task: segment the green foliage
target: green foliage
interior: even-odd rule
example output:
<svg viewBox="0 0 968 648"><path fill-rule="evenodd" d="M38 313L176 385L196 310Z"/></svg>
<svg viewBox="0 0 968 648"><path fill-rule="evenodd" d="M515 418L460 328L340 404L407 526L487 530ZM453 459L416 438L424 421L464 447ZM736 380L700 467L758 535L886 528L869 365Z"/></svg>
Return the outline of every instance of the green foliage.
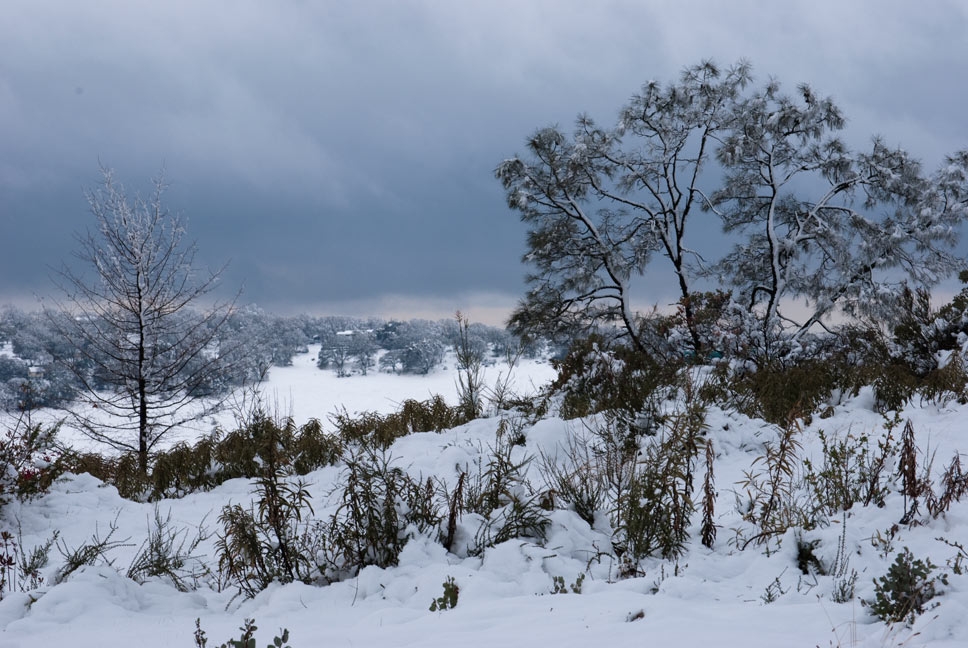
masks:
<svg viewBox="0 0 968 648"><path fill-rule="evenodd" d="M797 566L803 575L817 574L826 575L827 570L816 554L816 550L819 545L819 540L805 540L802 536L798 534L797 539L797 554L796 558Z"/></svg>
<svg viewBox="0 0 968 648"><path fill-rule="evenodd" d="M569 434L561 448L561 456L557 453L553 455L541 451L539 467L545 482L560 502L570 507L590 526L594 526L596 514L605 508L608 485L605 474L602 455L592 444L592 440L587 435L581 436Z"/></svg>
<svg viewBox="0 0 968 648"><path fill-rule="evenodd" d="M256 648L255 633L258 629L254 619L246 619L239 629L241 634L239 639L231 639L215 648ZM201 627L200 619L196 618L194 638L196 648L207 648L208 641L205 632ZM288 645L289 637L289 629L282 629L279 635L274 637L272 643L267 645L267 648L292 648Z"/></svg>
<svg viewBox="0 0 968 648"><path fill-rule="evenodd" d="M443 583L443 595L433 600L430 606L430 611L441 611L455 608L457 606L459 594L459 589L453 577L448 576Z"/></svg>
<svg viewBox="0 0 968 648"><path fill-rule="evenodd" d="M225 505L219 518L222 529L216 542L219 570L223 577L237 586L241 594L251 598L277 580L284 583L296 581L309 582L319 574L312 550L318 540L303 524L304 511L312 512L308 491L301 481L291 481L288 469L277 462L270 453L256 484L257 504L248 508L235 504Z"/></svg>
<svg viewBox="0 0 968 648"><path fill-rule="evenodd" d="M877 409L882 412L895 411L900 411L916 394L919 382L918 376L912 371L910 367L898 362L888 362L879 366L879 374L873 382L874 392Z"/></svg>
<svg viewBox="0 0 968 648"><path fill-rule="evenodd" d="M147 477L139 471L136 456L130 453L116 458L109 458L99 454L72 454L64 462L75 473L87 472L100 479L116 486L122 497L137 500L156 500L183 496L189 493L211 489L229 479L240 478L254 478L260 475L268 458L298 475L304 475L323 466L335 464L342 454L342 444L338 437L324 432L319 421L314 419L297 428L291 419L275 420L257 411L247 424L227 434L218 432L203 438L192 445L181 443L154 456L152 472Z"/></svg>
<svg viewBox="0 0 968 648"><path fill-rule="evenodd" d="M396 565L403 547L414 534L428 534L439 529L443 516L432 482L420 483L400 468L392 465L394 459L384 451L365 446L346 458L346 465L335 491L341 492L341 501L326 527L327 547L327 577L335 579L356 575L363 567L373 565L384 568Z"/></svg>
<svg viewBox="0 0 968 648"><path fill-rule="evenodd" d="M576 594L582 594L582 587L585 577L585 573L580 573L574 582L568 586L566 586L564 577L560 576L552 576L552 587L551 594L566 594L570 592Z"/></svg>
<svg viewBox="0 0 968 648"><path fill-rule="evenodd" d="M197 589L199 579L208 574L209 570L195 553L200 544L208 538L204 528L200 527L194 537L189 537L188 532L176 530L172 524L170 510L166 517L162 517L157 505L154 510L154 526L149 528L148 535L128 569L126 576L142 584L152 578L162 578L180 591L185 592Z"/></svg>
<svg viewBox="0 0 968 648"><path fill-rule="evenodd" d="M73 549L63 543L58 542L57 547L65 563L56 572L53 579L54 586L64 582L69 576L82 567L100 564L113 566L114 558L108 557L111 552L123 547L129 547L128 540L115 540L114 536L117 531L117 525L115 521L110 524L107 534L101 537L100 530L96 529L90 541L84 543Z"/></svg>
<svg viewBox="0 0 968 648"><path fill-rule="evenodd" d="M780 576L777 576L766 588L764 592L761 596L761 601L765 604L769 604L774 602L779 599L779 597L787 593L788 590L783 589L782 584L780 580Z"/></svg>
<svg viewBox="0 0 968 648"><path fill-rule="evenodd" d="M128 453L113 457L91 452L87 453L69 453L64 457L69 471L78 474L87 473L104 482L115 486L120 496L127 499L138 501L144 501L150 491L150 485L147 478L139 469L137 456L133 453Z"/></svg>
<svg viewBox="0 0 968 648"><path fill-rule="evenodd" d="M856 435L849 432L842 437L831 437L822 430L817 432L822 444L822 464L817 466L808 458L803 459L804 481L811 490L817 510L830 517L848 510L855 504L883 506L891 488L889 470L885 470L897 449L891 430L887 430L884 436L877 440L875 448L866 434Z"/></svg>
<svg viewBox="0 0 968 648"><path fill-rule="evenodd" d="M897 556L886 574L874 580L875 596L874 601L867 601L873 614L886 623L896 623L900 622L913 623L917 616L924 612L929 601L939 594L938 583L947 584L947 579L945 575L930 577L935 567L930 560L924 561L915 558L906 546Z"/></svg>
<svg viewBox="0 0 968 648"><path fill-rule="evenodd" d="M714 485L714 454L712 440L707 440L705 444L705 460L706 470L704 475L702 508L701 541L704 546L711 549L715 542L718 528L714 521L716 493Z"/></svg>
<svg viewBox="0 0 968 648"><path fill-rule="evenodd" d="M560 415L566 419L584 417L601 412L609 412L618 417L628 426L643 434L654 433L655 415L659 402L671 394L679 384L678 370L682 364L653 358L626 346L618 345L607 347L603 338L591 336L574 344L564 358L555 364L559 375L551 386L551 392L561 395Z"/></svg>
<svg viewBox="0 0 968 648"><path fill-rule="evenodd" d="M50 551L59 537L59 532L55 531L46 541L28 550L23 546L22 538L14 539L13 534L5 531L0 533L0 600L7 591L19 591L24 592L34 590L42 586L45 579L41 572L49 563Z"/></svg>
<svg viewBox="0 0 968 648"><path fill-rule="evenodd" d="M456 312L456 321L458 329L455 348L458 375L457 386L459 407L462 411L463 417L470 421L476 418L483 412L483 392L484 388L483 363L486 348L486 344L475 344L479 339L471 336L469 320L459 311Z"/></svg>
<svg viewBox="0 0 968 648"><path fill-rule="evenodd" d="M829 400L834 390L846 387L854 370L836 357L804 359L794 363L773 360L755 368L749 366L737 372L724 364L718 366L712 380L704 388L704 397L708 400L724 401L748 416L761 418L776 425L787 426L792 419L799 418L807 419Z"/></svg>
<svg viewBox="0 0 968 648"><path fill-rule="evenodd" d="M47 491L54 480L67 470L67 463L55 446L57 426L45 427L39 424L32 424L27 416L21 416L4 434L0 434L0 507L12 497L23 500Z"/></svg>
<svg viewBox="0 0 968 648"><path fill-rule="evenodd" d="M954 399L961 403L968 402L968 375L958 340L968 331L968 287L948 303L935 312L930 303L931 294L925 290L905 290L898 301L896 322L888 335L876 328L871 328L865 336L868 342L862 362L869 367L867 372L874 386L877 405L881 412L900 410L917 395L927 401L943 404Z"/></svg>
<svg viewBox="0 0 968 648"><path fill-rule="evenodd" d="M365 412L354 417L344 409L334 414L331 419L338 431L339 437L344 444L356 443L381 448L388 448L396 439L415 432L441 431L455 427L469 421L468 412L461 406L449 407L439 394L426 401L405 400L399 412L383 415L373 412Z"/></svg>
<svg viewBox="0 0 968 648"><path fill-rule="evenodd" d="M801 429L794 420L788 427L777 429L777 439L764 442L763 453L754 459L751 469L745 472L743 480L739 484L746 496L742 511L745 520L757 526L760 531L739 545L744 548L751 542L763 543L774 537L781 535L791 528L811 528L817 524L816 512L813 502L798 490L797 475L802 447L799 437Z"/></svg>
<svg viewBox="0 0 968 648"><path fill-rule="evenodd" d="M465 471L469 476L464 489L463 510L481 515L485 520L478 530L472 552L480 554L490 547L513 538L522 537L543 540L549 520L546 512L542 507L543 497L534 490L526 478L526 470L533 458L527 455L515 460L516 437L506 433L505 426L499 426L495 445L489 448L487 463L479 459L474 472Z"/></svg>
<svg viewBox="0 0 968 648"><path fill-rule="evenodd" d="M334 436L323 434L319 420L312 419L298 429L290 417L277 421L261 412L256 412L251 421L243 427L224 436L216 435L206 443L202 442L198 448L204 460L206 452L211 452L209 465L204 468L213 473L210 487L234 478L252 478L261 475L267 462L286 468L295 474L302 475L324 466L335 464L341 456L342 446ZM156 484L156 490L173 484L171 479ZM204 483L205 475L196 473L198 482ZM197 462L198 467L202 467L203 462Z"/></svg>
<svg viewBox="0 0 968 648"><path fill-rule="evenodd" d="M705 411L699 403L693 402L678 413L669 417L660 434L649 441L640 454L626 491L617 499L615 515L618 538L627 562L633 567L641 559L648 556L659 556L666 559L675 559L684 553L689 536L688 529L695 506L693 498L694 476L702 435L705 430Z"/></svg>

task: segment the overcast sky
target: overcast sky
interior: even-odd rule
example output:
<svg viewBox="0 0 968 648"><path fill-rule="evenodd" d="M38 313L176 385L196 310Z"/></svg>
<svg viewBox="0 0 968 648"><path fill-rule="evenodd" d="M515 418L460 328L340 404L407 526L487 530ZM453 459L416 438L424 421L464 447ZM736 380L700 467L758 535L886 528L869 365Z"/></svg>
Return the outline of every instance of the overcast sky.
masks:
<svg viewBox="0 0 968 648"><path fill-rule="evenodd" d="M112 168L129 189L144 189L163 166L171 183L167 204L184 215L204 265L232 262L224 277L225 287L245 286L242 300L275 312L445 316L460 307L476 319L498 322L523 292L524 228L506 205L493 171L501 160L523 150L526 137L541 125L568 126L584 110L604 124L612 123L621 105L647 80L672 81L683 67L709 57L725 65L747 57L760 81L774 75L790 90L801 80L838 101L849 120L848 141L863 148L875 132L908 149L933 169L947 153L968 146L968 3L960 1L686 1L490 0L390 1L104 0L4 0L0 28L0 302L33 307L52 290L48 269L71 261L75 233L93 223L82 192L99 181L99 163Z"/></svg>

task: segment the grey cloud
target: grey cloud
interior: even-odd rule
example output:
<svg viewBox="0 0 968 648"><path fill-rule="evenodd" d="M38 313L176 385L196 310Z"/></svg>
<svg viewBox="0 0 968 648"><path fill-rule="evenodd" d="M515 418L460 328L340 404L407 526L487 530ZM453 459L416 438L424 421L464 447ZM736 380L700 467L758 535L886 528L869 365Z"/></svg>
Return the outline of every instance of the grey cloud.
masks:
<svg viewBox="0 0 968 648"><path fill-rule="evenodd" d="M623 101L647 79L669 80L684 66L711 57L724 64L749 57L761 79L773 75L790 88L803 79L840 101L850 121L850 140L860 146L877 131L935 165L944 153L967 145L962 79L968 77L965 10L958 2L783 2L493 1L239 2L10 0L0 23L0 224L5 251L0 260L0 303L8 296L50 290L43 268L69 258L73 233L89 222L81 189L96 182L99 159L135 189L164 166L171 181L170 204L186 214L203 261L213 266L232 257L225 284L247 283L245 299L280 306L388 303L409 296L423 304L441 304L468 294L503 294L510 303L522 289L524 229L509 210L491 173L500 160L521 150L527 134L550 123L568 126L584 110L605 124L612 121Z"/></svg>

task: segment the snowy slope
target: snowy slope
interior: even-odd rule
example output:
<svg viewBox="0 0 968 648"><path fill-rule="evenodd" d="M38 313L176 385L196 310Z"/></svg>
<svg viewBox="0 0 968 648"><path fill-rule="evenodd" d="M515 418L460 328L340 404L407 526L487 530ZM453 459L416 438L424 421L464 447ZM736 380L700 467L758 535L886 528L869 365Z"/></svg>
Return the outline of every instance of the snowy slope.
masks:
<svg viewBox="0 0 968 648"><path fill-rule="evenodd" d="M62 558L55 548L44 586L30 593L8 592L0 605L0 646L193 646L194 619L199 618L212 647L237 636L243 618L257 619L259 647L268 644L281 627L289 628L292 648L315 646L604 646L951 646L968 645L968 576L951 576L937 607L920 616L912 628L884 626L857 599L874 597L873 579L883 574L902 546L942 567L957 551L935 538L968 543L968 500L956 503L947 515L917 527L901 526L888 546L879 541L904 513L900 494L891 494L884 508L855 506L843 521L803 533L805 539L817 541L817 556L827 564L834 563L842 537L850 569L858 571L857 598L847 604L832 602L833 576L803 576L796 564L796 539L792 531L768 551L754 544L741 551L734 540L743 523L736 507L737 485L776 429L736 414L712 409L708 433L716 449L717 521L721 528L711 551L698 542L698 524L688 551L678 562L647 560L643 577L618 579L614 562L599 550L610 546L606 532L591 528L571 511L555 511L545 547L517 539L490 549L480 558L447 554L439 544L422 538L409 543L395 569L366 568L357 578L324 587L295 584L273 587L249 601L209 579L196 591L181 593L165 582L136 583L122 576L147 534L155 506L122 500L113 489L85 475L66 478L39 500L8 506L7 520L18 527L24 548L36 546L58 531L60 546L73 549L96 534L102 539L115 524L114 539L125 542L110 553L113 564L85 568L55 586L49 580ZM446 372L415 379L378 375L337 379L303 364L273 372L267 391L290 403L298 423L313 415L324 419L341 398L348 410L389 409L406 397L453 392L453 374ZM453 484L456 466L470 462L494 440L499 420L483 419L441 434L416 434L400 439L391 449L398 465L423 478L435 473ZM936 470L963 446L968 406L914 405L902 414L913 423L921 450L936 452ZM235 479L214 490L160 503L159 512L190 535L202 525L214 532L222 505L251 500L252 483ZM872 411L870 392L836 405L833 416L816 420L802 432L803 456L818 457L818 429L830 435L880 433L885 419ZM527 445L514 449L518 456L553 451L580 424L551 418L526 429ZM316 515L323 518L337 503L331 488L339 469L327 467L308 476ZM457 608L433 613L429 608L449 576L460 586ZM580 594L551 594L554 576L570 584L586 573ZM547 365L522 365L539 383L551 377ZM197 550L214 564L214 536ZM527 478L537 485L541 478L533 462Z"/></svg>

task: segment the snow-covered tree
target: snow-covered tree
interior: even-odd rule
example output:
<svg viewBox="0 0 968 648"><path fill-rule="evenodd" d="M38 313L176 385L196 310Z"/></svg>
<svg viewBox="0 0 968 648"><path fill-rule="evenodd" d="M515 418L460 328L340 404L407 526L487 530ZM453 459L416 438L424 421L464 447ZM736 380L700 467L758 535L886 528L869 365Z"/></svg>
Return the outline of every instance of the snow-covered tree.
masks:
<svg viewBox="0 0 968 648"><path fill-rule="evenodd" d="M349 347L350 353L360 374L365 376L371 368L375 366L375 359L379 348L376 343L375 333L370 329L355 331L350 342Z"/></svg>
<svg viewBox="0 0 968 648"><path fill-rule="evenodd" d="M380 359L380 367L382 371L418 374L427 374L442 362L445 350L443 326L438 322L414 319L406 322L390 321L375 333L377 341L387 352Z"/></svg>
<svg viewBox="0 0 968 648"><path fill-rule="evenodd" d="M926 176L918 162L902 149L891 148L875 137L870 152L853 152L833 134L844 128L844 119L834 102L801 85L795 98L782 93L779 84L771 81L764 89L734 103L733 126L716 153L725 173L721 188L712 196L713 210L721 216L727 232L739 233L739 243L717 266L739 301L758 316L764 349L780 338L794 341L835 310L886 320L907 285L930 286L960 268L961 262L950 252L968 210L968 151L949 157L938 172ZM796 319L783 309L794 301L804 314Z"/></svg>
<svg viewBox="0 0 968 648"><path fill-rule="evenodd" d="M78 407L72 413L77 423L91 438L121 450L137 452L141 471L147 472L150 452L173 428L210 412L219 403L198 398L217 382L228 350L218 348L218 332L231 313L231 304L222 304L204 312L193 310L214 287L221 271L201 276L194 267L195 245L185 242L181 219L163 206L164 180L156 179L151 197L128 196L109 170L104 169L102 186L86 194L97 228L79 235L76 255L92 276L65 266L59 274L64 300L58 306L70 316L49 309L49 323L84 357L85 363L77 363L73 357L61 359L83 385L88 399L96 408L93 415Z"/></svg>
<svg viewBox="0 0 968 648"><path fill-rule="evenodd" d="M599 128L588 116L581 116L571 137L554 127L539 130L528 142L529 156L506 160L496 169L510 205L530 227L524 261L536 269L528 278L529 290L509 321L514 332L566 337L616 322L615 331L641 352L647 352L641 314L630 304L635 283L658 257L672 265L689 344L699 352L706 343L696 319L695 276L721 281L736 302L731 309L745 308L765 353L780 339L795 341L837 309L852 315L883 314L905 285L929 286L961 267L950 251L966 213L968 152L951 155L937 172L928 176L910 155L875 138L871 151L856 154L832 134L842 129L845 121L834 102L801 85L797 99L784 95L774 80L755 90L749 64L742 62L724 71L709 61L686 69L676 84L647 83L622 110L614 128ZM689 225L699 214L705 230L725 228L728 243L697 250ZM807 303L808 315L795 321L783 308L791 302Z"/></svg>
<svg viewBox="0 0 968 648"><path fill-rule="evenodd" d="M693 266L700 256L687 245L687 226L706 201L703 171L715 152L714 145L736 117L732 107L750 80L750 66L743 62L724 72L708 61L685 70L679 82L665 86L652 80L624 106L617 127L602 130L587 116L580 116L574 133L570 138L555 127L540 129L528 142L530 157L505 160L495 173L505 187L508 203L530 227L525 261L538 269L527 278L531 288L511 318L511 328L518 333L536 332L553 337L587 330L602 322L620 322L620 333L642 352L639 318L630 303L633 278L643 274L656 253L668 259L677 278L693 347L702 347L689 301Z"/></svg>

